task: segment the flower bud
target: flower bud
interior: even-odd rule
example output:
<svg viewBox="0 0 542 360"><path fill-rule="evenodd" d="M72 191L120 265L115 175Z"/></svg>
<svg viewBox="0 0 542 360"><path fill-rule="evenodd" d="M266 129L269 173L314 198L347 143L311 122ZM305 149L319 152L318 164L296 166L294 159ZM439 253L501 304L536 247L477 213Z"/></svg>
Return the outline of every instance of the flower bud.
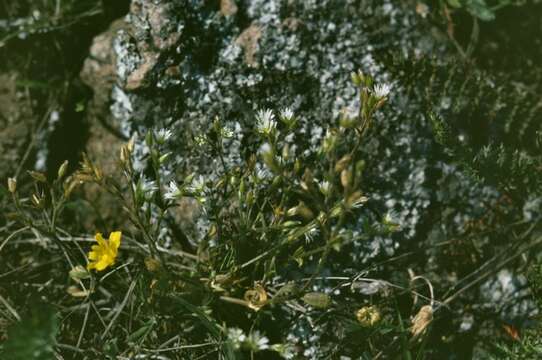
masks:
<svg viewBox="0 0 542 360"><path fill-rule="evenodd" d="M34 171L28 171L29 175L35 180L39 182L47 182L46 175L40 172Z"/></svg>
<svg viewBox="0 0 542 360"><path fill-rule="evenodd" d="M67 288L67 290L68 294L74 297L86 297L90 295L90 292L87 290L83 290L79 288L76 286L71 286Z"/></svg>
<svg viewBox="0 0 542 360"><path fill-rule="evenodd" d="M63 178L66 173L66 172L68 168L68 160L65 160L60 166L57 174L59 179Z"/></svg>
<svg viewBox="0 0 542 360"><path fill-rule="evenodd" d="M360 77L360 73L362 72L352 72L351 75L351 79L355 86L360 86L362 83L362 78ZM362 73L361 76L363 76Z"/></svg>
<svg viewBox="0 0 542 360"><path fill-rule="evenodd" d="M132 136L128 142L126 144L126 148L130 154L131 153L132 153L134 149L135 141L135 136Z"/></svg>
<svg viewBox="0 0 542 360"><path fill-rule="evenodd" d="M128 149L128 146L124 145L125 146L121 146L120 151L120 159L122 163L126 163L130 157L130 153Z"/></svg>
<svg viewBox="0 0 542 360"><path fill-rule="evenodd" d="M33 194L31 198L31 200L35 207L40 208L43 206L43 202L41 198L36 194Z"/></svg>
<svg viewBox="0 0 542 360"><path fill-rule="evenodd" d="M15 178L13 178L9 177L7 181L9 193L10 191L13 195L16 191L17 187L17 182Z"/></svg>
<svg viewBox="0 0 542 360"><path fill-rule="evenodd" d="M336 146L338 138L337 137L336 133L328 130L323 140L322 147L323 152L327 154L334 150Z"/></svg>
<svg viewBox="0 0 542 360"><path fill-rule="evenodd" d="M349 155L344 155L335 165L335 171L339 173L343 171L343 170L347 168L351 161L351 156Z"/></svg>
<svg viewBox="0 0 542 360"><path fill-rule="evenodd" d="M311 209L306 206L303 202L298 202L300 203L296 206L291 208L287 211L287 215L290 216L296 216L296 215L300 216L305 220L309 221L313 219L315 215L314 214L311 210Z"/></svg>
<svg viewBox="0 0 542 360"><path fill-rule="evenodd" d="M349 208L358 208L360 207L369 200L368 197L364 196L362 192L360 191L356 191L350 195L346 200L346 206Z"/></svg>
<svg viewBox="0 0 542 360"><path fill-rule="evenodd" d="M152 131L148 131L145 137L145 142L146 144L150 149L153 145L154 141L154 137Z"/></svg>
<svg viewBox="0 0 542 360"><path fill-rule="evenodd" d="M343 169L340 176L341 184L342 185L344 189L348 189L351 187L353 178L352 173L349 169Z"/></svg>
<svg viewBox="0 0 542 360"><path fill-rule="evenodd" d="M427 328L433 319L433 308L429 305L424 305L419 311L412 321L411 334L416 337L424 333Z"/></svg>
<svg viewBox="0 0 542 360"><path fill-rule="evenodd" d="M79 281L83 279L87 279L90 278L90 274L85 267L81 266L82 265L77 265L69 271L69 277L75 281Z"/></svg>
<svg viewBox="0 0 542 360"><path fill-rule="evenodd" d="M159 164L163 164L170 158L171 154L171 152L167 152L169 153L164 154L159 157Z"/></svg>
<svg viewBox="0 0 542 360"><path fill-rule="evenodd" d="M280 165L278 160L273 151L273 150L269 144L264 144L266 145L262 146L261 154L263 161L267 166L270 170L276 173L280 173L281 171Z"/></svg>

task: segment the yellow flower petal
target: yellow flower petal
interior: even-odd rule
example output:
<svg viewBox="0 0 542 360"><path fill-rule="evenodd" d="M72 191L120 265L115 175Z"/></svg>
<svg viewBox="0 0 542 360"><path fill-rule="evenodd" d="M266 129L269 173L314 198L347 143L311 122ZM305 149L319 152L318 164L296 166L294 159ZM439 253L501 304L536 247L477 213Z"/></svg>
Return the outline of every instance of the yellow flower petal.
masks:
<svg viewBox="0 0 542 360"><path fill-rule="evenodd" d="M109 241L113 248L116 250L120 247L122 233L119 231L115 231L117 232L112 232L109 237Z"/></svg>
<svg viewBox="0 0 542 360"><path fill-rule="evenodd" d="M101 271L102 271L110 265L112 264L109 257L108 256L104 256L97 262L95 266L96 270Z"/></svg>
<svg viewBox="0 0 542 360"><path fill-rule="evenodd" d="M99 245L100 246L105 246L107 245L101 233L96 233L95 238Z"/></svg>

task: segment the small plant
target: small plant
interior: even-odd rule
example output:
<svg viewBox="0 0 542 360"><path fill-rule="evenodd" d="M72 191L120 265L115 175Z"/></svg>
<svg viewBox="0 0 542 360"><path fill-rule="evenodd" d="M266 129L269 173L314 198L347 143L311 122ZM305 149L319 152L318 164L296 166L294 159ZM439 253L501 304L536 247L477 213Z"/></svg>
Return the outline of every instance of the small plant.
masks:
<svg viewBox="0 0 542 360"><path fill-rule="evenodd" d="M210 352L231 359L262 353L274 354L289 359L316 351L272 326L276 317L287 327L299 318L315 329L340 329L344 334L330 339L329 348L322 342L322 351L331 351L336 341L345 341L345 353L358 356L388 351L381 335L391 331L402 334L403 338L411 336L405 324L394 319L394 299L386 282L364 279L364 266L344 272L334 262L354 250L353 244L370 241L372 236L397 231L398 226L389 215L381 221L373 220L364 209L371 197L363 191L363 147L376 114L386 102L392 88L387 84L375 84L371 76L358 72L351 75L359 94L359 108L356 112L344 111L337 124L330 123L322 142L308 152L297 129L299 116L290 109L280 111L264 110L257 113L251 152L232 165L225 160L226 146L234 132L217 118L210 129L194 139L194 148L220 165L212 175L187 172L181 179L171 177L164 168L173 155L162 150L173 134L170 130L150 131L145 136L145 149L136 148L133 140L122 147L118 163L124 178L116 178L106 174L85 155L76 173L66 178L67 163L62 165L55 180L50 183L42 173L31 172L35 190L29 198L21 197L15 179L10 179L8 186L13 197L18 219L25 226L19 232L32 231L39 235L45 250L65 260L59 263L60 272L70 276L72 284L65 287L68 296L58 304L64 325L58 338L70 343L69 348L82 355L113 358L130 354L189 353L196 357ZM98 230L94 241L86 237L83 245L58 226L75 187L86 183L96 184L120 204L129 223L125 228L110 232L108 241ZM201 209L199 239L192 238L173 222L175 212L187 201ZM148 167L133 163L136 151L147 153ZM420 337L432 319L424 318L423 330L416 319L414 336ZM393 342L407 354L410 346ZM359 336L372 346L359 347ZM321 317L329 318L325 324L319 324ZM61 287L58 277L50 280ZM329 269L340 272L329 277Z"/></svg>

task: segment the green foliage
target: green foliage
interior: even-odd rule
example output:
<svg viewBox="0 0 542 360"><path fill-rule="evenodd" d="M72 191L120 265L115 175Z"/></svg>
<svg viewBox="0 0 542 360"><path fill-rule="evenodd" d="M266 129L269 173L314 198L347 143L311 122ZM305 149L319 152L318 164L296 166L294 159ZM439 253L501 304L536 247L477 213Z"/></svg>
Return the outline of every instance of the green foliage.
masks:
<svg viewBox="0 0 542 360"><path fill-rule="evenodd" d="M522 334L521 340L515 341L510 345L498 344L496 345L495 354L490 358L494 360L530 360L537 359L542 357L542 339L540 336L540 331L530 330Z"/></svg>
<svg viewBox="0 0 542 360"><path fill-rule="evenodd" d="M8 339L2 346L0 353L4 359L17 360L50 360L55 359L53 350L56 343L56 339L59 329L58 319L56 313L49 307L39 305L35 305L31 308L31 312L18 323L16 323L8 330Z"/></svg>
<svg viewBox="0 0 542 360"><path fill-rule="evenodd" d="M293 141L303 135L297 127L299 115L288 109L278 111L262 110L257 113L250 153L238 154L241 160L234 166L224 160L225 148L233 143L234 131L216 118L209 130L194 139L194 148L201 152L203 161L218 163L213 176L179 171L181 180L166 178L162 169L170 158L165 146L173 134L170 130L148 131L145 137L149 166L145 174L137 169L134 140L122 146L119 159L121 177L108 174L85 155L78 171L68 176L68 162L61 164L53 181L38 171L28 172L35 189L28 195L11 180L9 184L17 218L24 226L19 233L31 231L43 238L45 251L63 258L52 281L62 287L62 274L69 274L72 284L65 289L72 299L62 300L62 307L72 306L83 322L66 320L64 327L80 335L70 340L77 350L88 355L116 357L130 353L150 353L161 344L170 341L173 329L183 324L182 342L178 347L196 357L209 348L227 360L268 352L288 359L300 352L272 322L278 316L285 327L295 326L300 315L310 324L322 317L330 318L316 329L340 331L344 345L339 351L356 356L370 356L382 351L391 352L407 345L395 341L390 348L382 335L400 334L404 340L411 336L404 314L394 319L394 295L388 283L370 279L363 283L364 268L360 265L346 271L337 259L359 256L352 248L362 246L374 236L389 235L401 228L390 215L371 217L364 210L369 199L364 192L363 174L366 165L361 152L379 112L387 104L390 86L376 83L371 76L358 71L352 75L361 106L354 112L344 112L336 123L330 121L326 136L310 150ZM103 275L98 271L86 271L88 245L82 246L60 227L72 198L81 184L97 186L119 204L127 221L118 255L112 254L115 268ZM173 227L173 216L186 200L201 211L198 220L203 223L196 242L179 226L171 239L176 242L169 248L163 247L164 224ZM337 338L332 336L320 342L332 354L336 352ZM358 346L360 334L373 344L371 348ZM344 289L337 293L321 291L329 284ZM395 286L409 294L412 283ZM104 325L106 330L97 335L91 333ZM18 236L13 245L24 251L25 245L17 243ZM374 282L374 289L357 291ZM370 313L370 321L358 314ZM104 255L108 251L105 245L100 250ZM105 305L114 299L117 306ZM89 311L93 305L98 315ZM100 312L109 313L102 319ZM364 299L363 292L372 297Z"/></svg>
<svg viewBox="0 0 542 360"><path fill-rule="evenodd" d="M492 1L488 2L484 0L447 0L446 4L455 9L463 9L467 11L472 15L483 21L491 21L495 19L496 15L496 11L504 7L511 5L517 5L525 2L524 1L512 0L500 0Z"/></svg>

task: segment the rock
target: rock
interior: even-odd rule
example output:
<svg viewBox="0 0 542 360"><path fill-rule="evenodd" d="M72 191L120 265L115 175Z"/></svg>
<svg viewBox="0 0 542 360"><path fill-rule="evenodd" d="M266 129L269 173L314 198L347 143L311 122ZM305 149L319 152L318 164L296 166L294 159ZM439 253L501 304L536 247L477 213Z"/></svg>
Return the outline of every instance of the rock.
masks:
<svg viewBox="0 0 542 360"><path fill-rule="evenodd" d="M128 91L132 91L140 89L145 87L149 85L150 76L154 68L157 63L158 58L158 54L150 52L143 54L143 61L128 77L125 84L124 89Z"/></svg>
<svg viewBox="0 0 542 360"><path fill-rule="evenodd" d="M4 185L7 177L15 176L15 173L19 168L20 163L25 160L24 155L31 140L32 133L31 131L34 119L30 110L32 108L26 104L29 101L24 94L17 90L17 82L18 78L15 73L0 73L0 162L2 165L0 168L0 180Z"/></svg>
<svg viewBox="0 0 542 360"><path fill-rule="evenodd" d="M232 16L234 15L238 12L238 8L235 2L235 0L220 0L220 12L225 16Z"/></svg>
<svg viewBox="0 0 542 360"><path fill-rule="evenodd" d="M433 138L426 115L428 108L453 119L476 122L487 114L480 94L497 94L492 101L500 102L498 114L512 111L523 95L509 87L492 88L493 77L474 69L468 72L478 74L463 84L463 70L445 62L424 62L428 58L454 59L456 50L443 35L435 36L437 32L421 2L330 0L284 1L280 0L221 1L133 0L127 21L130 27L117 31L112 42L114 80L108 101L114 122L125 136L139 135L135 148L144 149L144 133L165 127L176 133L163 149L173 154L162 170L164 179L177 179L176 174L187 169L212 178L221 167L218 159L210 159L192 145L191 138L207 130L216 115L233 130L233 137L226 145L225 163L232 169L242 161L240 154L254 151L253 132L256 111L262 108L291 108L299 118L299 135L291 144L311 152L319 145L330 123L336 122L341 109L358 107L357 94L350 81L350 73L359 69L374 76L377 82L390 84L392 88L388 102L378 113L369 139L363 146L363 156L367 163L363 180L375 212L393 211L403 231L392 236L376 235L369 241L351 243L349 257L325 270L330 274L358 268L377 256L391 256L398 251L427 249L428 255L418 263L422 273L441 273L439 257L446 257L448 262L466 257L448 255L438 244L451 238L464 237L455 231L494 207L500 196L496 188L474 182L445 157ZM191 241L201 237L207 224L204 212L197 209L194 203L182 202L179 213L172 214L184 228L190 228ZM319 353L318 330L293 323L290 334L303 334L303 344ZM96 157L107 156L107 144L117 141L95 131L93 136L105 138L104 143L89 144ZM143 171L147 166L145 155L136 158L138 170ZM461 262L450 264L450 272L463 271L465 266ZM516 108L532 110L532 119L539 113L536 106L524 105ZM443 288L455 282L443 275L439 284ZM363 227L353 222L349 231L363 233ZM105 74L111 72L110 65L103 65ZM164 227L165 238L174 236ZM516 120L524 120L523 113L519 111ZM96 92L100 91L99 83L93 83ZM462 310L454 304L459 315Z"/></svg>
<svg viewBox="0 0 542 360"><path fill-rule="evenodd" d="M86 58L80 73L80 77L84 83L93 89L93 98L88 107L87 115L92 125L102 121L114 127L114 120L112 119L109 107L113 87L119 80L118 72L116 68L117 58L117 54L113 49L115 37L119 31L126 30L130 27L122 18L112 23L108 30L95 37L90 48L88 57Z"/></svg>

